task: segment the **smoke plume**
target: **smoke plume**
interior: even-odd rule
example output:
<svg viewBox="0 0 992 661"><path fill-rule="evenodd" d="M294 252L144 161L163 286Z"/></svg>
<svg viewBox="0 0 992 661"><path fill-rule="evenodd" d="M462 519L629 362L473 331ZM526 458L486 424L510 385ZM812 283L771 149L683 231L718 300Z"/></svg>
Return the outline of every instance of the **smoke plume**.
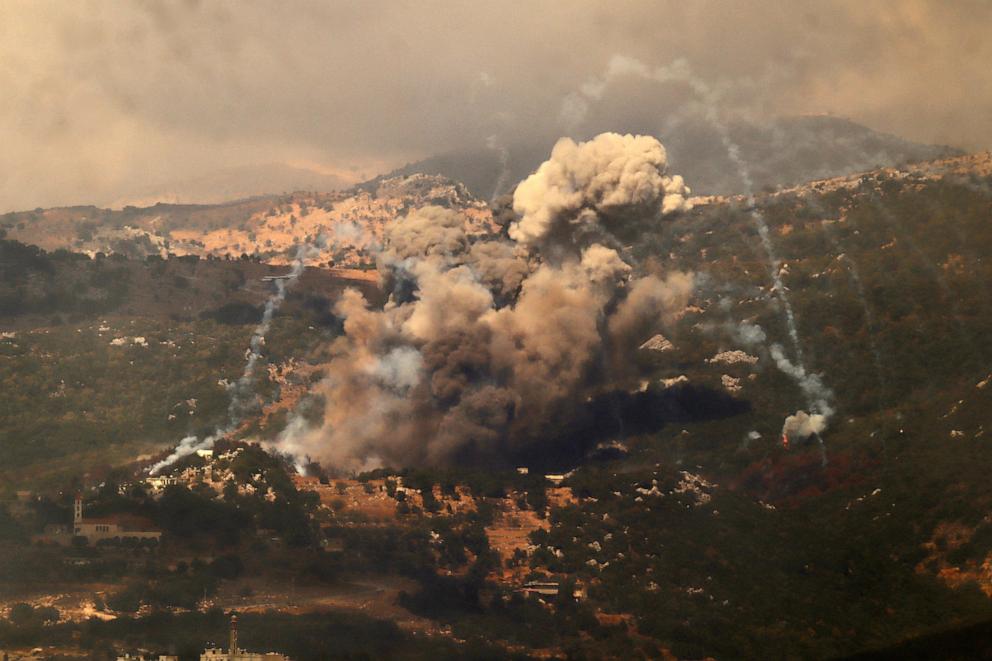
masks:
<svg viewBox="0 0 992 661"><path fill-rule="evenodd" d="M786 417L783 427L782 433L784 437L790 440L804 440L814 435L818 435L826 429L826 417L822 414L815 413L811 414L801 410L793 414Z"/></svg>
<svg viewBox="0 0 992 661"><path fill-rule="evenodd" d="M462 216L449 209L426 207L411 212L388 227L378 262L381 285L390 295L382 310L373 310L358 291L348 290L335 305L334 312L344 320L344 333L330 346L332 357L319 391L327 401L323 420L311 428L296 418L279 441L282 450L319 459L323 464L355 469L385 463L402 464L449 463L470 459L507 457L552 436L587 399L604 388L625 351L633 352L643 339L638 333L656 328L685 305L692 288L691 277L677 273L635 276L613 233L633 224L654 223L689 206L682 178L668 174L665 150L655 138L607 133L583 143L560 139L548 161L517 187L512 204L517 216L509 225L507 237L473 240L464 233Z"/></svg>
<svg viewBox="0 0 992 661"><path fill-rule="evenodd" d="M768 348L768 354L778 369L794 381L803 395L807 410L799 410L785 418L782 430L782 437L789 441L798 441L815 437L820 447L822 463L826 465L827 461L825 445L820 435L825 430L830 419L835 412L832 404L834 397L832 390L824 383L820 375L808 372L802 364L790 360L781 344L773 342ZM741 322L733 331L735 338L747 346L755 346L764 347L767 337L765 332L759 325L748 322Z"/></svg>
<svg viewBox="0 0 992 661"><path fill-rule="evenodd" d="M652 137L604 133L587 142L577 143L567 138L558 141L552 151L550 159L542 164L535 173L519 184L514 195L514 209L522 219L510 227L510 237L520 243L545 246L577 239L588 233L600 235L631 216L649 218L691 208L687 199L689 191L680 175L667 175L667 155L662 144Z"/></svg>

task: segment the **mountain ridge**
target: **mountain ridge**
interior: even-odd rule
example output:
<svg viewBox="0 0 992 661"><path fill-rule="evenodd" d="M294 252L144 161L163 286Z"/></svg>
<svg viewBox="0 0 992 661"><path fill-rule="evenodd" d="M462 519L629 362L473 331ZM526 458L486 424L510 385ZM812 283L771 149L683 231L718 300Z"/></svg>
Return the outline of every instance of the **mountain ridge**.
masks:
<svg viewBox="0 0 992 661"><path fill-rule="evenodd" d="M697 119L687 119L665 131L660 140L668 151L670 168L683 176L697 195L742 194L883 167L962 154L961 150L952 147L917 143L871 129L846 119L823 114L780 118L766 123L735 122L726 127L729 140L739 147L742 161L755 188L749 191L739 172L740 165L729 159L720 128ZM507 146L505 150L494 147L443 153L397 168L381 177L403 176L415 173L437 174L461 179L476 196L487 199L506 192L537 168L546 157L555 141L550 139L542 143ZM629 132L651 134L658 132L645 126Z"/></svg>

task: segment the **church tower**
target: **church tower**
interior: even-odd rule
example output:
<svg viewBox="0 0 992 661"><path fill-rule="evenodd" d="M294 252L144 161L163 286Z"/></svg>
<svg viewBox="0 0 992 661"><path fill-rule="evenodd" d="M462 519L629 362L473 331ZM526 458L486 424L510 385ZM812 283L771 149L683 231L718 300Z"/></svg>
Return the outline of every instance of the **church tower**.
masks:
<svg viewBox="0 0 992 661"><path fill-rule="evenodd" d="M237 619L236 615L232 615L230 623L229 659L234 660L239 655L237 635Z"/></svg>
<svg viewBox="0 0 992 661"><path fill-rule="evenodd" d="M82 500L81 495L77 494L74 501L74 523L77 527L82 521Z"/></svg>

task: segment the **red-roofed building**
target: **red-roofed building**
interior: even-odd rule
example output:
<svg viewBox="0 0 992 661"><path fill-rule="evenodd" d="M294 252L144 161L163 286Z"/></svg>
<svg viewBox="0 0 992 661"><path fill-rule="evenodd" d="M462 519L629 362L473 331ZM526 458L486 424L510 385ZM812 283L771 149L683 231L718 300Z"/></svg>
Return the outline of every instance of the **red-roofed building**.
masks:
<svg viewBox="0 0 992 661"><path fill-rule="evenodd" d="M83 517L82 497L77 496L74 503L73 536L86 538L88 542L92 544L103 540L118 539L139 539L146 540L150 539L159 540L162 533L148 520L142 517L124 514L115 515L108 517L87 519Z"/></svg>
<svg viewBox="0 0 992 661"><path fill-rule="evenodd" d="M85 537L87 542L93 544L106 540L138 539L142 540L153 539L157 541L162 537L162 531L156 529L153 523L146 518L129 514L117 514L110 516L88 519L83 517L83 499L76 495L72 515L72 527L62 526L46 526L45 539L63 544L71 542L73 537Z"/></svg>

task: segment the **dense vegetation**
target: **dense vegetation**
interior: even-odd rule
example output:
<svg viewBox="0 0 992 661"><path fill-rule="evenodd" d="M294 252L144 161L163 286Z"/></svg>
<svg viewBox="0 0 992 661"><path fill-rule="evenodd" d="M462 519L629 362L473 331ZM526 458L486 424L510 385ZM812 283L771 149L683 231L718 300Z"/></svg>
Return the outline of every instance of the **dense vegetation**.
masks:
<svg viewBox="0 0 992 661"><path fill-rule="evenodd" d="M91 258L64 251L50 253L12 241L0 241L0 325L7 330L0 337L0 380L5 394L0 404L0 474L5 477L0 490L16 488L17 483L41 486L80 468L105 472L107 466L144 452L153 452L191 433L204 436L226 420L229 397L225 384L241 377L246 345L272 287L259 279L274 271L268 266L239 261L201 260L195 257L150 258L136 262L116 255ZM273 325L264 357L268 364L311 358L341 327L331 310L331 298L348 284L308 270L299 289L290 292ZM278 394L278 385L270 381L262 364L255 372L257 394L263 402ZM279 430L254 427L255 432L273 434Z"/></svg>

